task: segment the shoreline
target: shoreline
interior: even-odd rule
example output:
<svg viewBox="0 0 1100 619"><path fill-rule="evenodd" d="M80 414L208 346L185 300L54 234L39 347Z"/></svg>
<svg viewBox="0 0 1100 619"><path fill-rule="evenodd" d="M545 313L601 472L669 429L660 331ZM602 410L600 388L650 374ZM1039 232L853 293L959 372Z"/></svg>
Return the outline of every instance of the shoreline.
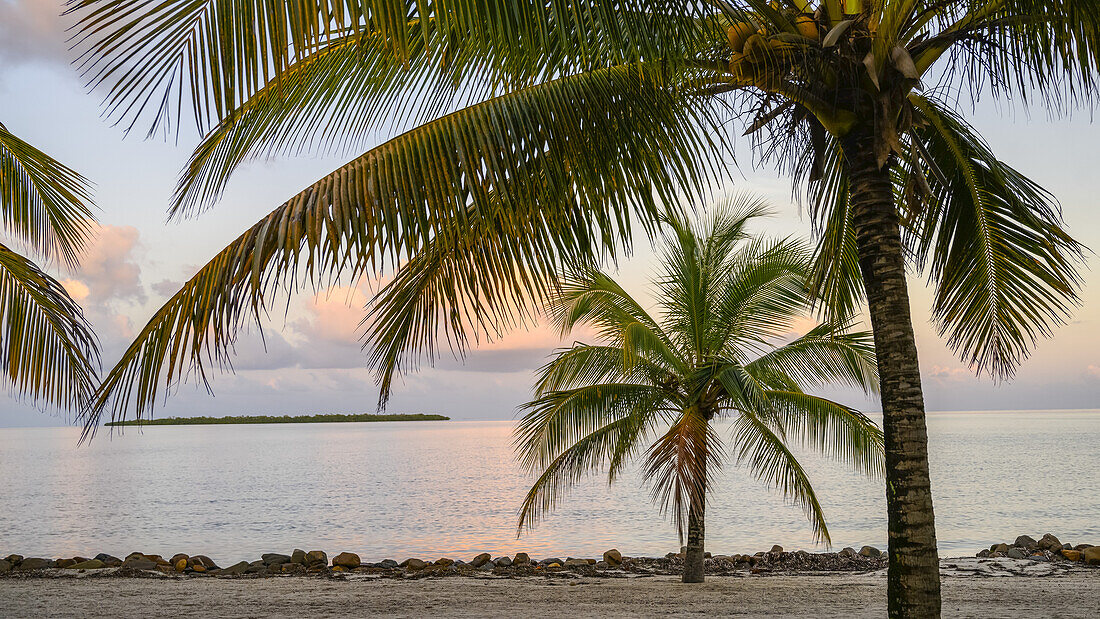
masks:
<svg viewBox="0 0 1100 619"><path fill-rule="evenodd" d="M857 618L885 616L886 579L884 570L861 573L757 574L708 577L705 583L685 585L673 576L628 576L609 578L566 573L526 579L482 574L467 578L390 579L356 574L332 574L309 577L230 577L198 578L160 574L127 578L87 573L57 578L0 578L0 598L6 599L4 610L14 616L86 617L103 614L107 608L113 617L145 617L162 614L211 617L282 617L362 615L404 617L432 616L559 615L566 609L575 616L715 616ZM1030 616L1092 617L1100 602L1100 569L1073 566L1054 572L1015 573L1011 570L1055 566L1020 560L964 558L943 560L943 616L960 617L997 617ZM990 568L979 572L968 571L978 563Z"/></svg>

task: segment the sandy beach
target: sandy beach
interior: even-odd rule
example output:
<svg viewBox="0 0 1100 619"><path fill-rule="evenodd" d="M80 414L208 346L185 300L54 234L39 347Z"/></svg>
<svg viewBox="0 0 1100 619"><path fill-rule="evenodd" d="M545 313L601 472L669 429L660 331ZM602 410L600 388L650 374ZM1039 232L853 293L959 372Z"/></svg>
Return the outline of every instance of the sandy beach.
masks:
<svg viewBox="0 0 1100 619"><path fill-rule="evenodd" d="M520 613L526 616L658 616L681 615L857 617L880 617L885 615L885 571L861 574L825 574L730 576L710 577L703 585L684 585L669 576L614 578L582 577L473 578L454 577L411 580L383 579L353 575L341 578L276 577L272 578L127 578L85 575L56 578L0 578L4 616L20 617L43 616L70 617L108 614L121 617L176 616L235 617L368 616L505 616ZM1085 568L1066 569L1008 561L945 560L943 577L944 617L1092 617L1100 605L1100 570Z"/></svg>

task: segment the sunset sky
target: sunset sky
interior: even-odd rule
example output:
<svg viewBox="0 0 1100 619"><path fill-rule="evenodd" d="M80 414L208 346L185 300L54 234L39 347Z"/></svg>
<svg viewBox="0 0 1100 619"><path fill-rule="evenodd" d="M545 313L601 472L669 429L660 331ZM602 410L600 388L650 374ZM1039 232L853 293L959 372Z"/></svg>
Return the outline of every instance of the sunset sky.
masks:
<svg viewBox="0 0 1100 619"><path fill-rule="evenodd" d="M237 173L215 210L189 221L166 223L165 212L178 175L198 138L186 131L177 139L144 139L144 126L130 135L101 121L98 95L87 93L69 62L58 2L51 0L0 0L0 119L12 131L92 179L103 228L78 272L57 274L86 309L102 340L105 366L112 366L131 336L181 283L233 238L296 192L356 154L304 157L248 164ZM279 315L265 328L266 353L253 328L238 349L235 375L214 375L215 398L195 384L184 385L155 415L295 414L325 412L373 412L378 392L360 354L357 329L371 285L364 282L329 291L305 291L293 299L286 319ZM914 315L929 410L1095 408L1100 400L1100 291L1100 274L1086 270L1082 304L1073 321L1041 344L1013 382L999 385L977 377L946 348L929 321L930 297L919 274L911 279ZM1087 247L1100 248L1100 219L1095 214L1095 196L1100 190L1100 175L1094 164L1100 129L1085 112L1070 119L1049 119L1042 108L1029 113L1009 103L982 103L970 117L1004 160L1036 179L1060 199L1069 228ZM404 378L390 404L391 412L437 412L464 419L506 419L529 394L531 372L558 343L556 335L544 329L520 332L471 353L464 364L450 359ZM758 191L769 197L781 214L757 228L772 235L809 234L809 225L791 201L789 181L761 169L742 167L728 189ZM67 421L0 395L0 426L56 425ZM640 294L655 262L645 242L622 267L621 278ZM834 394L871 411L875 404L851 394ZM740 161L751 160L746 149Z"/></svg>

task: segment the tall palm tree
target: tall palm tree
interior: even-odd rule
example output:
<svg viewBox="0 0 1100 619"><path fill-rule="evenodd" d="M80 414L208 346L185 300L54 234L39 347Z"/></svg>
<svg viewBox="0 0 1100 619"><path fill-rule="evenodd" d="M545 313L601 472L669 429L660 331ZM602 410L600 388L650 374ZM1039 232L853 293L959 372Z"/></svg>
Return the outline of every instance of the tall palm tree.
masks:
<svg viewBox="0 0 1100 619"><path fill-rule="evenodd" d="M392 272L396 280L370 308L364 331L385 401L393 374L431 360L444 342L460 353L476 338L493 337L529 318L556 267L627 250L632 219L651 233L661 209L681 189L698 199L715 183L736 125L750 134L760 159L790 173L808 198L820 238L814 279L827 312L845 312L866 299L876 340L884 419L890 551L889 606L891 616L937 616L940 598L923 399L905 276L906 265L925 269L936 289L932 316L951 345L979 372L1008 378L1038 339L1065 320L1077 298L1079 246L1064 232L1054 198L997 157L958 113L959 95L1013 97L1061 111L1093 102L1100 65L1100 14L1093 0L699 0L471 0L457 3L426 0L69 0L78 19L76 42L89 83L105 90L107 113L117 122L170 132L187 113L204 137L181 177L170 213L178 218L213 204L236 168L251 159L313 148L347 150L386 130L411 129L360 155L287 201L221 251L157 312L106 378L86 419L89 433L102 413L148 415L163 392L192 370L205 378L208 365L226 366L240 326L263 315L273 293L283 287Z"/></svg>
<svg viewBox="0 0 1100 619"><path fill-rule="evenodd" d="M60 283L32 261L4 243L0 243L0 371L17 397L63 411L77 411L88 404L97 384L98 342L79 306ZM7 235L49 262L62 261L69 267L75 267L80 253L90 236L94 222L88 184L83 177L12 133L0 122L0 214Z"/></svg>
<svg viewBox="0 0 1100 619"><path fill-rule="evenodd" d="M672 515L686 548L683 582L703 582L705 507L712 480L728 451L759 479L778 488L806 510L817 540L830 541L825 518L809 479L790 446L804 444L851 462L866 473L882 472L882 434L872 421L856 410L804 391L808 387L836 381L873 391L878 383L870 333L847 333L845 322L822 323L794 340L777 345L814 303L807 286L810 251L792 240L748 240L745 224L766 211L760 201L745 197L728 202L696 230L676 217L669 219L664 258L654 284L660 312L655 319L611 277L594 268L583 268L565 276L547 304L547 314L565 335L579 325L593 328L598 344L577 343L558 352L539 372L534 397L515 433L523 465L539 476L522 504L521 525L532 525L579 477L607 466L611 482L647 443L642 474L651 485L653 498ZM715 422L730 421L733 435L727 446Z"/></svg>

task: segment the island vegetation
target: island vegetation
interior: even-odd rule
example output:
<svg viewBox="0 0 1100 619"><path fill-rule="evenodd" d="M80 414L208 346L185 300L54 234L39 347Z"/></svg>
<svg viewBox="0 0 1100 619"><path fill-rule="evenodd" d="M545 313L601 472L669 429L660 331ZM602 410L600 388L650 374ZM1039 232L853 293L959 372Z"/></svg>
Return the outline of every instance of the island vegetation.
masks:
<svg viewBox="0 0 1100 619"><path fill-rule="evenodd" d="M316 423L368 422L421 421L448 421L449 417L435 414L411 413L413 414L341 414L289 415L278 416L260 415L212 417L205 416L191 417L170 417L157 419L113 421L105 424L106 426L183 425L248 424Z"/></svg>

